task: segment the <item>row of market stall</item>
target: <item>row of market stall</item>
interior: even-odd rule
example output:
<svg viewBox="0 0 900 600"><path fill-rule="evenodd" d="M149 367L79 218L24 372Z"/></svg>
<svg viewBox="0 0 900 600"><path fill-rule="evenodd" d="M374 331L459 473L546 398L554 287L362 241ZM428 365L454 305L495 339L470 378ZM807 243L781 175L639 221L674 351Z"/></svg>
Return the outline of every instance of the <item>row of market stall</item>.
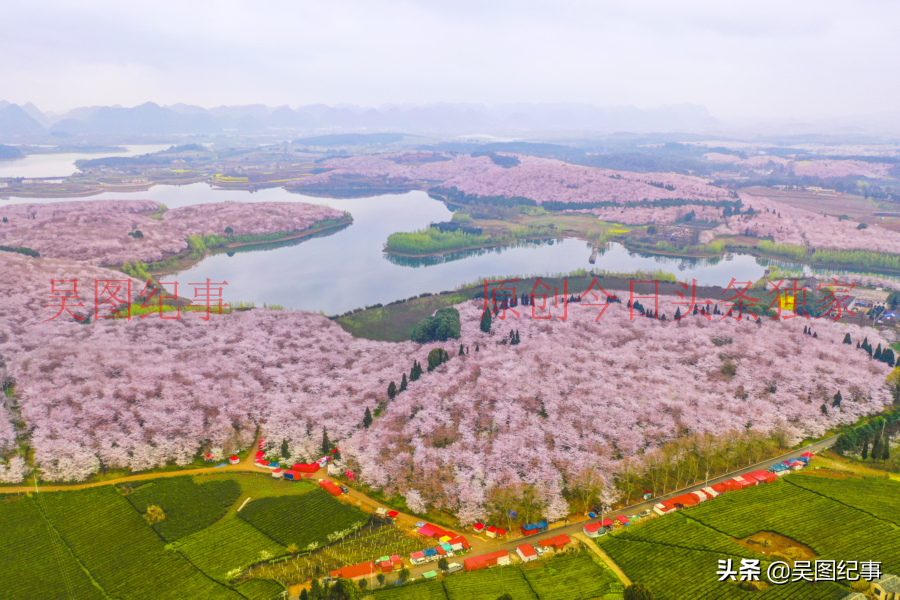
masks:
<svg viewBox="0 0 900 600"><path fill-rule="evenodd" d="M436 539L438 543L433 547L410 554L410 562L414 565L419 565L438 560L443 557L449 558L468 551L471 547L465 537L443 529L430 523L418 522L416 526L416 532L424 537Z"/></svg>
<svg viewBox="0 0 900 600"><path fill-rule="evenodd" d="M814 455L808 452L796 459L790 459L776 464L765 470L761 470L735 477L727 481L703 488L656 504L652 509L656 514L662 515L707 501L729 491L736 491L764 483L771 483L779 477L800 469L808 465Z"/></svg>

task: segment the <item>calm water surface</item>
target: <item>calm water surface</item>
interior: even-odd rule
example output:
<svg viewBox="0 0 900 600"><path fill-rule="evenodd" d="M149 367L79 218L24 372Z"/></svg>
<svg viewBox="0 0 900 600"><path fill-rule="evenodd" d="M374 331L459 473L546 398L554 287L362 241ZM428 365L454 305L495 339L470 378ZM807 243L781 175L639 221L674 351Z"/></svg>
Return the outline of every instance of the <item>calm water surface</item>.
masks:
<svg viewBox="0 0 900 600"><path fill-rule="evenodd" d="M356 199L332 199L303 196L275 188L256 192L215 190L205 183L180 186L155 186L148 191L133 194L109 193L82 199L153 199L171 208L204 203L227 201L255 202L259 201L304 202L321 204L352 213L354 224L334 233L304 241L255 246L228 253L216 253L191 268L172 277L184 285L209 279L215 282L228 281L225 291L227 301L253 301L259 306L265 303L335 314L374 303L385 303L423 293L449 290L482 277L568 272L579 268L620 272L661 270L675 274L679 280L696 279L699 284L726 285L733 279L743 281L759 279L766 268L752 255L730 254L718 260L686 259L636 254L613 242L597 258L595 265L589 263L591 248L582 240L568 239L459 253L431 261L398 260L381 252L389 233L426 228L430 222L449 220L452 213L442 204L421 191ZM11 200L0 203L51 202L60 200Z"/></svg>
<svg viewBox="0 0 900 600"><path fill-rule="evenodd" d="M26 178L63 177L76 173L75 161L85 159L91 159L109 156L127 157L156 152L168 148L171 144L163 145L137 145L125 146L127 150L123 152L113 153L75 153L53 154L36 154L13 160L0 160L0 178L9 178L22 177Z"/></svg>

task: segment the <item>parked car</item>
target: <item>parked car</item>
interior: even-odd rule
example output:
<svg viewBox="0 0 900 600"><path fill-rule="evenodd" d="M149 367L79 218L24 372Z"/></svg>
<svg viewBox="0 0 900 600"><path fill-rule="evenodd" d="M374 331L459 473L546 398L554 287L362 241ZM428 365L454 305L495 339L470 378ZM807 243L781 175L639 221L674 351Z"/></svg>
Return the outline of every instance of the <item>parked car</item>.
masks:
<svg viewBox="0 0 900 600"><path fill-rule="evenodd" d="M651 509L647 509L643 511L640 514L641 517L647 517L651 515L652 514L652 510Z"/></svg>
<svg viewBox="0 0 900 600"><path fill-rule="evenodd" d="M349 489L345 486L343 485L339 485L340 488L343 493L347 494L349 493Z"/></svg>
<svg viewBox="0 0 900 600"><path fill-rule="evenodd" d="M454 563L449 563L447 571L449 573L454 573L462 570L463 566L459 563L453 562Z"/></svg>
<svg viewBox="0 0 900 600"><path fill-rule="evenodd" d="M545 552L544 548L541 546L534 546L535 550L539 557L543 556L543 555Z"/></svg>

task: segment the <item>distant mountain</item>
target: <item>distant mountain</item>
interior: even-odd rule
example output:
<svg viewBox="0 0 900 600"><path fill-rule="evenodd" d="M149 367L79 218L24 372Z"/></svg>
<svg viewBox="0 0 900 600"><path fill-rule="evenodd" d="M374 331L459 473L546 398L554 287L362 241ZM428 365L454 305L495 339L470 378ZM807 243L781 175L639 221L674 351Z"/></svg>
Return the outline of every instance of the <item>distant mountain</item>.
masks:
<svg viewBox="0 0 900 600"><path fill-rule="evenodd" d="M47 127L50 123L50 119L31 102L27 102L26 104L21 107L25 112L39 123L44 127Z"/></svg>
<svg viewBox="0 0 900 600"><path fill-rule="evenodd" d="M76 109L49 120L32 105L31 116L40 122L42 116L53 132L75 134L212 134L224 131L262 132L267 129L340 132L395 131L418 133L482 134L492 132L517 135L544 131L629 132L707 131L719 125L703 106L677 105L644 110L633 107L602 108L590 105L569 103L549 104L515 104L487 106L481 104L443 103L424 105L383 105L377 108L368 108L355 105L334 105L315 104L293 108L286 106L272 108L259 104L207 108L184 104L161 106L149 102L133 108L111 107L89 107Z"/></svg>
<svg viewBox="0 0 900 600"><path fill-rule="evenodd" d="M45 128L24 110L16 104L8 104L0 109L0 136L37 136L46 134Z"/></svg>
<svg viewBox="0 0 900 600"><path fill-rule="evenodd" d="M161 107L155 103L150 102L131 108L123 108L101 107L83 120L69 118L54 124L50 129L55 132L64 132L72 134L146 134L216 133L222 129L211 115L205 113L195 114L180 114L170 109Z"/></svg>

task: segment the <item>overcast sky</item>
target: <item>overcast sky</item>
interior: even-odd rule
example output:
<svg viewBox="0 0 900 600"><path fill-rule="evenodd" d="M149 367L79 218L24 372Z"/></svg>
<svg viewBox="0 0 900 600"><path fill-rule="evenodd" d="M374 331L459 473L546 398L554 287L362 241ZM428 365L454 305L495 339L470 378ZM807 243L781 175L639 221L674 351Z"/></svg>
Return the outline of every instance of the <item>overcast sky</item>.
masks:
<svg viewBox="0 0 900 600"><path fill-rule="evenodd" d="M633 105L644 108L681 103L704 104L715 117L808 117L895 112L900 91L900 2L889 0L762 0L746 1L700 0L607 1L463 0L420 2L398 0L186 1L7 1L0 15L0 99L55 111L93 104L187 103L210 106L258 103L295 106L316 103L376 106L387 103L473 102L491 104L514 102L581 102L604 106Z"/></svg>

